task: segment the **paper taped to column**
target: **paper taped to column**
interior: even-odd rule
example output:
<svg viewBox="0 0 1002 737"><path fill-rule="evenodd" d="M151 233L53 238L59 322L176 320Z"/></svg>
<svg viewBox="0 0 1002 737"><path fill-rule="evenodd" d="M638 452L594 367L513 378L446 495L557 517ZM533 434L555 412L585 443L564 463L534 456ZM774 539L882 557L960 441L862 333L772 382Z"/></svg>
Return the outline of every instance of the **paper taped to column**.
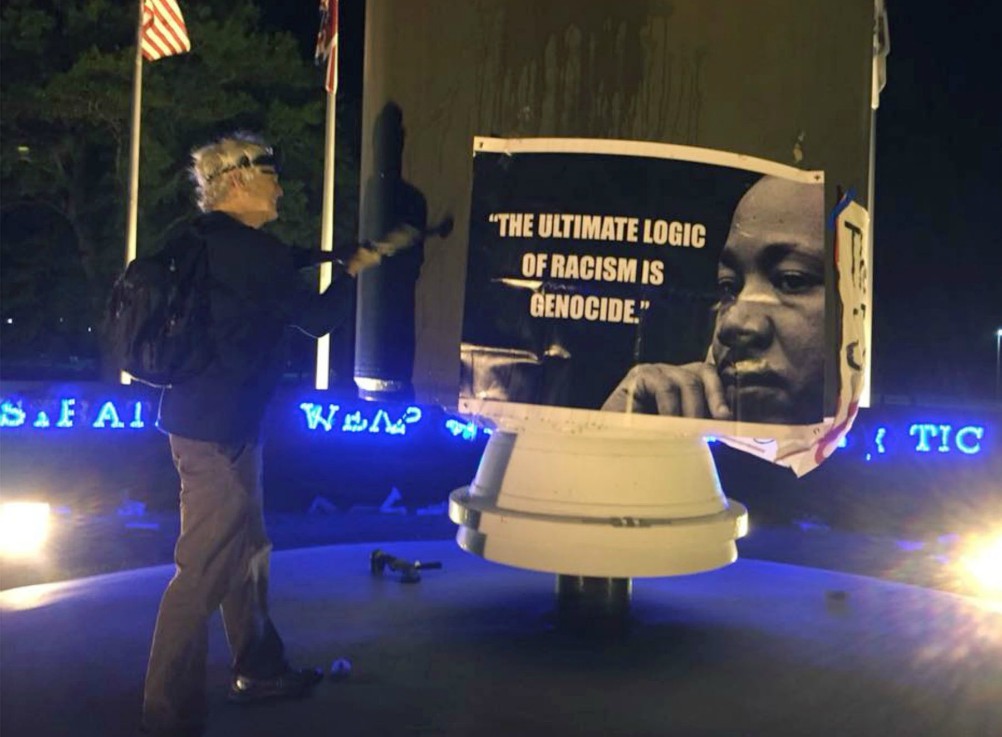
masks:
<svg viewBox="0 0 1002 737"><path fill-rule="evenodd" d="M669 433L710 434L802 473L822 462L852 422L861 386L866 287L866 210L844 197L833 213L825 213L825 173L711 149L636 141L543 138L529 139L476 138L473 147L473 185L462 341L461 411L503 419L527 415L562 424L653 429ZM825 411L825 358L838 350L840 371L836 407ZM826 335L826 312L843 309L840 334ZM826 289L831 274L836 274L837 290Z"/></svg>

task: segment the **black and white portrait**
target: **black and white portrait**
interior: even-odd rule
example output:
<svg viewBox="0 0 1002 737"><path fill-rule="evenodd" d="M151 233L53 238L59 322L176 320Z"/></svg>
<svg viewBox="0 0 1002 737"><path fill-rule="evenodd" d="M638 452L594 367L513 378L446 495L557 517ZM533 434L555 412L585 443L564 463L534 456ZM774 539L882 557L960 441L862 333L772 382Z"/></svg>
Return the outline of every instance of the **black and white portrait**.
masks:
<svg viewBox="0 0 1002 737"><path fill-rule="evenodd" d="M825 233L823 174L705 149L638 142L560 140L556 150L544 150L552 141L477 139L461 358L461 400L748 423L809 426L824 419L828 242Z"/></svg>

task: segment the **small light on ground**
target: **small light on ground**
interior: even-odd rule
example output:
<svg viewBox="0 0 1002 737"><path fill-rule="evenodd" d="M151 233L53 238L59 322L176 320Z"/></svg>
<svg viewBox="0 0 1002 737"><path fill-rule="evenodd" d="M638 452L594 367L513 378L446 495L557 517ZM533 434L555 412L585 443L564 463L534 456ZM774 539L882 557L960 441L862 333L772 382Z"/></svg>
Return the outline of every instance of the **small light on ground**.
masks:
<svg viewBox="0 0 1002 737"><path fill-rule="evenodd" d="M48 537L50 522L50 507L49 503L31 502L7 502L0 505L0 554L10 557L22 557L35 555L41 552Z"/></svg>

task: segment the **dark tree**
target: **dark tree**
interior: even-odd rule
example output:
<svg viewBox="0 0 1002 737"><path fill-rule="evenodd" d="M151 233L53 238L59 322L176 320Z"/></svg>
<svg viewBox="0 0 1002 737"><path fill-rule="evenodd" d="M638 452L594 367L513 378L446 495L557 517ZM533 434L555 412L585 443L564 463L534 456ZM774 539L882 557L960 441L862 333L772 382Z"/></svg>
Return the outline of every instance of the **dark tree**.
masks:
<svg viewBox="0 0 1002 737"><path fill-rule="evenodd" d="M0 182L2 211L2 348L6 375L18 358L62 363L70 357L99 357L95 330L111 282L122 267L124 253L136 9L124 14L122 3L107 0L7 0L2 11L0 66L5 99L0 114ZM283 217L274 227L280 236L304 246L318 243L322 192L324 105L321 75L294 36L262 30L258 7L250 0L213 0L183 4L193 52L144 65L138 238L140 254L156 248L162 234L194 211L186 168L191 148L237 128L261 132L279 145L283 168ZM339 145L337 240L351 240L356 232L357 164L352 147Z"/></svg>

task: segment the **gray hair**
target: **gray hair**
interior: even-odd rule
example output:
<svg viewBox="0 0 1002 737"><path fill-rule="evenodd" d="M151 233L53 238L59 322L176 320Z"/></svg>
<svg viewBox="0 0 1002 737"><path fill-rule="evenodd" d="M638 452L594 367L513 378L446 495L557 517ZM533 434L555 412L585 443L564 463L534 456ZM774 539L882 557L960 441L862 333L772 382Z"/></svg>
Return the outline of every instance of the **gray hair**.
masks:
<svg viewBox="0 0 1002 737"><path fill-rule="evenodd" d="M249 162L262 155L272 155L273 149L264 142L263 138L255 134L244 132L237 132L221 138L215 142L193 150L191 154L192 164L189 172L196 188L197 205L204 213L213 210L227 195L233 185L233 178L221 175L237 169L242 179L250 173Z"/></svg>

